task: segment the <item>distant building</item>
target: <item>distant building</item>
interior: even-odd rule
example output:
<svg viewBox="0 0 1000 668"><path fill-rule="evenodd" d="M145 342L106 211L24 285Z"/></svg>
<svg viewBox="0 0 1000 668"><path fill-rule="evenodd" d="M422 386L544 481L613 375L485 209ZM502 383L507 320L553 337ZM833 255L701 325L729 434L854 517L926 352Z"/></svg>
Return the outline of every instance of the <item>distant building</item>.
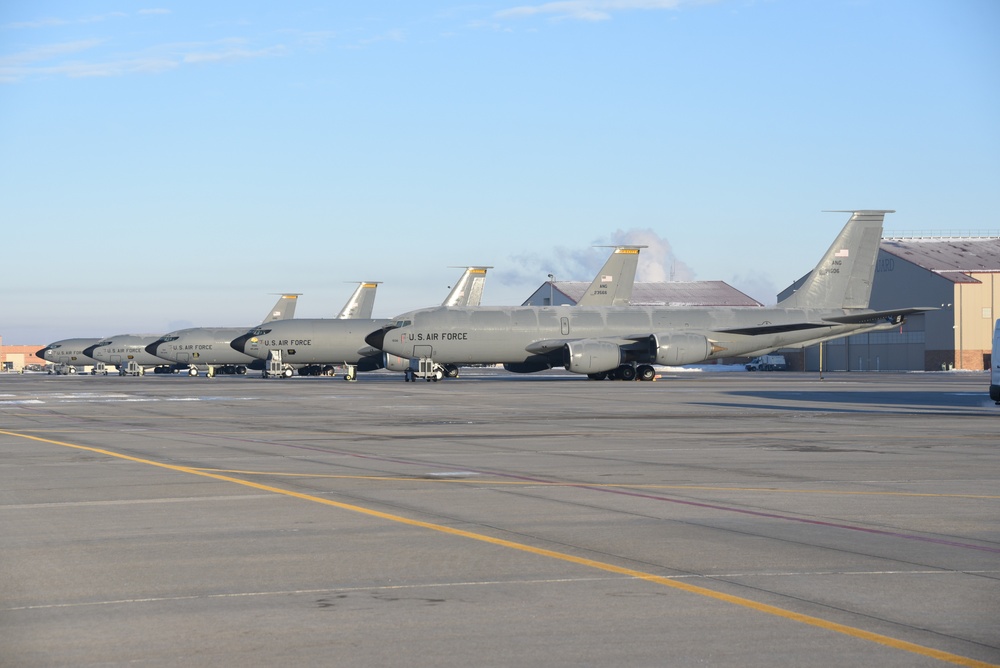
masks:
<svg viewBox="0 0 1000 668"><path fill-rule="evenodd" d="M679 306L721 306L762 307L761 303L721 281L697 281L693 282L683 282L635 283L630 303L634 305ZM542 284L522 305L529 306L574 305L585 293L591 282L561 281L549 281Z"/></svg>
<svg viewBox="0 0 1000 668"><path fill-rule="evenodd" d="M40 345L18 346L14 345L6 346L2 344L2 336L0 336L0 372L18 372L28 365L45 365L44 361L34 354L45 347Z"/></svg>
<svg viewBox="0 0 1000 668"><path fill-rule="evenodd" d="M1000 309L1000 233L950 237L913 235L883 237L878 255L870 307L876 310L904 307L937 307L936 311L909 317L903 326L893 330L852 336L823 344L823 370L927 370L956 369L981 370L990 368L993 324ZM801 369L819 371L820 350L817 345L802 350ZM779 295L779 300L791 293L804 281L805 276Z"/></svg>

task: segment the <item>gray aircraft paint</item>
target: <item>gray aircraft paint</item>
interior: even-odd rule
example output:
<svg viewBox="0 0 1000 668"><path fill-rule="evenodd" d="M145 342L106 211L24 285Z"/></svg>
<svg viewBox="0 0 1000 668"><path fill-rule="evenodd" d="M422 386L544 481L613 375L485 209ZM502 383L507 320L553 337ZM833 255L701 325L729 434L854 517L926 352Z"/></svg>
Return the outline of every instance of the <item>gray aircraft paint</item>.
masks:
<svg viewBox="0 0 1000 668"><path fill-rule="evenodd" d="M338 319L371 319L377 288L380 282L370 281L360 282L358 286L336 317Z"/></svg>
<svg viewBox="0 0 1000 668"><path fill-rule="evenodd" d="M80 367L96 365L99 361L85 354L84 350L100 342L100 338L72 338L57 341L49 344L44 348L36 353L37 357L49 363Z"/></svg>
<svg viewBox="0 0 1000 668"><path fill-rule="evenodd" d="M165 362L206 368L210 366L235 365L249 365L254 363L257 359L233 349L230 345L233 339L246 333L249 327L199 327L174 331L157 338L145 346L145 352L159 359L161 364ZM284 319L293 317L297 303L298 293L288 293L280 296L274 306L266 315L263 323L275 322Z"/></svg>
<svg viewBox="0 0 1000 668"><path fill-rule="evenodd" d="M357 366L362 372L384 367L382 352L367 345L364 340L367 334L392 322L387 319L370 319L361 318L348 320L336 319L297 319L263 325L234 339L230 345L236 350L263 361L274 351L280 351L283 362L297 367L308 365L342 365ZM466 304L481 297L486 272L491 267L471 266L466 268L459 280L451 290L444 303Z"/></svg>
<svg viewBox="0 0 1000 668"><path fill-rule="evenodd" d="M591 284L576 305L581 306L598 306L602 305L617 306L628 305L630 300L634 284L640 250L647 246L613 246L614 250Z"/></svg>
<svg viewBox="0 0 1000 668"><path fill-rule="evenodd" d="M107 364L118 366L133 361L145 368L167 365L169 362L146 351L146 347L161 337L157 334L119 334L102 340L84 350L85 354Z"/></svg>
<svg viewBox="0 0 1000 668"><path fill-rule="evenodd" d="M488 266L471 266L464 268L465 270L442 304L444 306L478 306L481 302L487 271L494 267Z"/></svg>
<svg viewBox="0 0 1000 668"><path fill-rule="evenodd" d="M698 308L586 306L495 308L435 308L416 311L396 319L397 326L373 332L365 341L389 354L428 359L440 364L478 364L505 363L525 372L559 365L578 373L597 374L629 364L681 365L752 353L759 354L810 340L835 338L885 325L888 320L898 324L905 315L927 309L905 309L875 313L867 309L883 219L888 210L856 211L800 290L773 308Z"/></svg>

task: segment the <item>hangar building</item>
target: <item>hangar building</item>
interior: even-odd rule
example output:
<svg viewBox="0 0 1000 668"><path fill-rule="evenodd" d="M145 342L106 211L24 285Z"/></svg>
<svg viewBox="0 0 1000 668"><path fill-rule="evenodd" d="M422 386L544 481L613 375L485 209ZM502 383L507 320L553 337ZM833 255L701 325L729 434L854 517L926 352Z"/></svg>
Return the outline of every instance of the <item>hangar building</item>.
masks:
<svg viewBox="0 0 1000 668"><path fill-rule="evenodd" d="M638 282L634 283L630 304L637 305L704 306L729 306L762 307L761 303L721 281L694 281L690 282ZM590 286L590 282L564 281L548 281L540 286L522 305L529 306L568 305L576 304Z"/></svg>

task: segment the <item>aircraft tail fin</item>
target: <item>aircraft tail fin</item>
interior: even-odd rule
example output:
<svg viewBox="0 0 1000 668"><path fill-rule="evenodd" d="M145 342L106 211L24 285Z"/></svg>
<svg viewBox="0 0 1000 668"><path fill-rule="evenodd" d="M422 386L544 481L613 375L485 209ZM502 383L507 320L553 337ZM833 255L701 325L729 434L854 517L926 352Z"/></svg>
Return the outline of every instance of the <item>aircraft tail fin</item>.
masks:
<svg viewBox="0 0 1000 668"><path fill-rule="evenodd" d="M648 246L613 246L614 250L583 296L576 304L586 306L619 306L628 304L632 293L640 250Z"/></svg>
<svg viewBox="0 0 1000 668"><path fill-rule="evenodd" d="M338 319L371 319L378 282L368 281L359 283L357 288L336 317Z"/></svg>
<svg viewBox="0 0 1000 668"><path fill-rule="evenodd" d="M487 270L493 267L487 266L468 266L465 270L444 301L441 306L479 306L482 298Z"/></svg>
<svg viewBox="0 0 1000 668"><path fill-rule="evenodd" d="M282 294L274 306L263 321L265 323L277 320L289 319L293 318L295 309L297 302L297 298L302 293L287 293Z"/></svg>
<svg viewBox="0 0 1000 668"><path fill-rule="evenodd" d="M783 308L840 309L863 309L868 307L882 232L882 226L885 214L895 212L891 210L857 210L848 211L852 216L816 267L807 277L798 290L777 305Z"/></svg>

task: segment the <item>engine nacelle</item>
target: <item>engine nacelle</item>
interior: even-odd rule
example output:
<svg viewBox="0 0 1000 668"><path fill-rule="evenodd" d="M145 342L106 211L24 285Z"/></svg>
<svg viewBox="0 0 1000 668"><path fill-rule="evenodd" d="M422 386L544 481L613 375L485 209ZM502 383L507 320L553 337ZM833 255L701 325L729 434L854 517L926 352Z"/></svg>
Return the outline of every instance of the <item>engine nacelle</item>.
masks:
<svg viewBox="0 0 1000 668"><path fill-rule="evenodd" d="M397 356L387 353L383 353L383 357L384 367L389 370L399 372L416 367L412 363L411 359Z"/></svg>
<svg viewBox="0 0 1000 668"><path fill-rule="evenodd" d="M682 333L678 334L655 334L650 337L651 354L657 364L669 366L678 366L686 364L693 364L707 360L713 352L714 346L704 335L696 334Z"/></svg>
<svg viewBox="0 0 1000 668"><path fill-rule="evenodd" d="M620 366L624 360L624 355L620 346L613 342L598 340L581 340L568 343L563 347L563 366L570 372L584 374L598 373L612 370Z"/></svg>
<svg viewBox="0 0 1000 668"><path fill-rule="evenodd" d="M553 365L545 356L537 356L520 363L507 363L503 364L503 368L509 372L523 374L535 373L541 371L551 369Z"/></svg>

